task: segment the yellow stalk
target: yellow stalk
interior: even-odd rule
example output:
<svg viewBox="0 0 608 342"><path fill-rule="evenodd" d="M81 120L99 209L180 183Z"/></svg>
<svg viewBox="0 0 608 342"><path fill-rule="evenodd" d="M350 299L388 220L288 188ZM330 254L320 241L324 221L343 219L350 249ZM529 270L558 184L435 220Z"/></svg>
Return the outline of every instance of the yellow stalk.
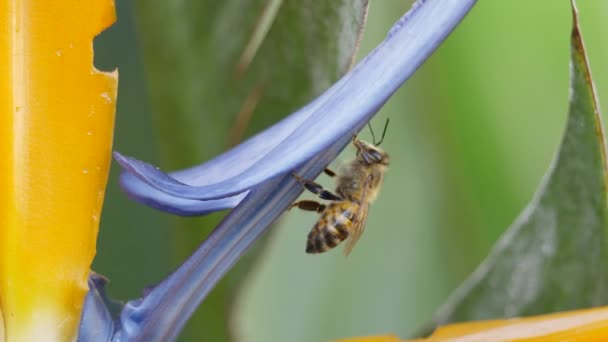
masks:
<svg viewBox="0 0 608 342"><path fill-rule="evenodd" d="M110 164L117 82L117 73L101 73L93 67L92 38L116 20L113 0L1 0L0 5L0 305L3 325L0 329L0 341L75 341L84 297L88 289L86 281L94 254L100 214Z"/></svg>

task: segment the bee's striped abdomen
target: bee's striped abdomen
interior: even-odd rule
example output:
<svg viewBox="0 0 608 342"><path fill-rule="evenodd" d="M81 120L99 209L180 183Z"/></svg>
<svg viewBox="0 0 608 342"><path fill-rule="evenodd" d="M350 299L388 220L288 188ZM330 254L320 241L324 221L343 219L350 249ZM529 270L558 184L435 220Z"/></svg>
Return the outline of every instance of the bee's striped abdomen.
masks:
<svg viewBox="0 0 608 342"><path fill-rule="evenodd" d="M331 203L322 213L320 218L308 235L306 250L307 253L322 253L335 247L348 237L358 206L347 202Z"/></svg>

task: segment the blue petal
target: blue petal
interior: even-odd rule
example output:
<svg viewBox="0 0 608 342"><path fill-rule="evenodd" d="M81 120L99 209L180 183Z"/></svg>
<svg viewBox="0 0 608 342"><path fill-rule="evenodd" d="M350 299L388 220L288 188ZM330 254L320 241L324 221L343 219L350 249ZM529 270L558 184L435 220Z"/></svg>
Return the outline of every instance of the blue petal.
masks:
<svg viewBox="0 0 608 342"><path fill-rule="evenodd" d="M289 172L333 144L341 137L355 134L380 108L388 99L413 73L447 36L473 5L475 0L428 0L417 2L410 11L393 26L385 40L351 71L319 97L302 109L232 150L200 166L177 173L184 177L180 182L174 173L171 177L148 164L118 155L117 160L123 167L146 183L169 195L179 198L199 200L213 200L237 195L269 179ZM130 183L123 183L123 187L129 191Z"/></svg>
<svg viewBox="0 0 608 342"><path fill-rule="evenodd" d="M88 281L89 291L86 296L81 320L79 328L78 342L99 341L110 341L114 333L114 322L104 300L104 289L107 279L92 272Z"/></svg>
<svg viewBox="0 0 608 342"><path fill-rule="evenodd" d="M235 209L231 211L192 256L171 275L148 293L144 298L128 302L125 306L120 317L121 328L115 337L114 341L149 340L174 340L196 308L220 279L243 254L267 229L302 192L302 187L288 174L287 176L273 178L254 187ZM389 34L394 36L404 31L411 35L424 32L427 37L434 38L429 43L435 47L455 26L474 4L476 0L428 0L419 2L421 7L398 22ZM297 171L305 178L313 178L321 172L326 165L330 163L351 140L351 131L356 131L365 125L367 117L363 116L359 119L350 119L348 127L341 129L342 135L333 137L334 143L315 153ZM284 146L276 146L263 159L244 170L238 171L243 175L250 173L252 169L267 174L277 174L269 168L276 165L261 165L262 160L273 160L278 163L278 159L273 155ZM290 144L307 134L294 131L290 136ZM227 178L223 183L242 184L231 178ZM292 146L282 150L287 151L291 148L298 151L307 150ZM226 192L221 196L229 195L236 190L232 189ZM297 157L286 157L292 164ZM199 188L214 189L214 184ZM422 42L416 48L427 49ZM317 140L314 146L323 146ZM255 179L253 175L249 175L249 181ZM158 177L166 176L154 175L150 179ZM430 35L425 31L435 31ZM411 61L417 65L421 61ZM313 111L310 118L317 114ZM313 129L322 129L319 125ZM132 169L137 170L137 165Z"/></svg>
<svg viewBox="0 0 608 342"><path fill-rule="evenodd" d="M235 207L245 196L247 192L237 195L215 200L203 201L180 198L165 193L148 185L137 178L132 174L127 172L123 172L120 177L120 183L122 187L127 193L130 198L138 202L159 210L182 216L192 216L203 215L208 213ZM117 155L117 159L125 157ZM179 175L175 175L175 179L179 179Z"/></svg>

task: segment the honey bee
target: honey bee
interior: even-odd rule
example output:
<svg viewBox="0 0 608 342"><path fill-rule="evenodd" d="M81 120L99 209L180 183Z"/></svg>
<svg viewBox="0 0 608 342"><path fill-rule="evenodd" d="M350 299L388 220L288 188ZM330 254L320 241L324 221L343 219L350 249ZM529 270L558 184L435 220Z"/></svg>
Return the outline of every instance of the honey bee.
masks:
<svg viewBox="0 0 608 342"><path fill-rule="evenodd" d="M354 135L352 139L352 143L356 149L356 156L337 177L337 185L335 193L323 189L321 185L313 181L304 179L297 174L293 173L297 181L302 184L304 188L318 195L319 198L330 201L328 205L310 200L295 201L288 209L295 207L304 210L320 213L319 219L309 233L307 239L306 252L312 254L323 253L335 247L348 238L343 254L348 256L364 231L370 204L376 199L382 184L384 175L389 163L389 155L378 147L383 140L389 122L387 119L380 142L376 143L372 129L373 144L360 140ZM332 171L326 168L324 172L333 178L337 175Z"/></svg>

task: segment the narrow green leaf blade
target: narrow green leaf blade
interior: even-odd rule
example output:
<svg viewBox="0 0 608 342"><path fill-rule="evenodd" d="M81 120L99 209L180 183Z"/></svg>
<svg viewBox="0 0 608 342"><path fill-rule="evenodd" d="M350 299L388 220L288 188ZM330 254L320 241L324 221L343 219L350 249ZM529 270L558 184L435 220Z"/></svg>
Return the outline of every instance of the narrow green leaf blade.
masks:
<svg viewBox="0 0 608 342"><path fill-rule="evenodd" d="M602 124L594 88L578 24L577 13L573 2L573 26L571 39L570 90L568 121L559 151L533 200L496 244L488 257L452 296L438 312L433 323L434 326L449 322L521 316L608 304L608 254L606 242L606 229L608 225L606 152Z"/></svg>

